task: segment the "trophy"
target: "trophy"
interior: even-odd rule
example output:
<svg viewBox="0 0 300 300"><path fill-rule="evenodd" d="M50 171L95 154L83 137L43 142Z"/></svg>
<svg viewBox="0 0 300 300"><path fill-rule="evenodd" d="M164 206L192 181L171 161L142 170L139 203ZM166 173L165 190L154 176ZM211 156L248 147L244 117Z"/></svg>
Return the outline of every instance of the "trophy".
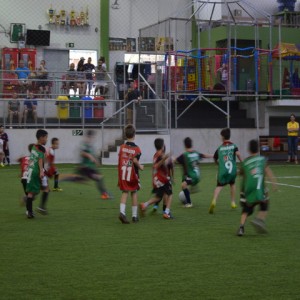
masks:
<svg viewBox="0 0 300 300"><path fill-rule="evenodd" d="M66 26L66 12L63 8L60 12L61 18L60 24L64 26L65 24Z"/></svg>
<svg viewBox="0 0 300 300"><path fill-rule="evenodd" d="M59 13L55 15L55 23L56 25L60 25L60 13Z"/></svg>
<svg viewBox="0 0 300 300"><path fill-rule="evenodd" d="M75 17L76 13L72 7L72 10L70 12L70 24L71 26L75 26L76 25L76 21Z"/></svg>
<svg viewBox="0 0 300 300"><path fill-rule="evenodd" d="M49 22L49 24L53 24L54 22L53 21L53 17L55 12L53 8L52 9L52 4L48 10Z"/></svg>
<svg viewBox="0 0 300 300"><path fill-rule="evenodd" d="M80 14L80 24L82 27L85 23L85 14L83 10L83 9L82 7Z"/></svg>
<svg viewBox="0 0 300 300"><path fill-rule="evenodd" d="M85 25L89 25L89 18L88 5L86 8L85 19L86 17L85 21Z"/></svg>

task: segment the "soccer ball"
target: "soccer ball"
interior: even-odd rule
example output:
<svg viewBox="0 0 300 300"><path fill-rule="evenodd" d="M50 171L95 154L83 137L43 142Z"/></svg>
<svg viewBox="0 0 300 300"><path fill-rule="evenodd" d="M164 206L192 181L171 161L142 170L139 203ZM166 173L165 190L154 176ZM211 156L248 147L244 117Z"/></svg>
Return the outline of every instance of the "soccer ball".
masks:
<svg viewBox="0 0 300 300"><path fill-rule="evenodd" d="M183 191L181 191L178 196L179 200L179 202L183 204L186 203L186 199L185 195Z"/></svg>

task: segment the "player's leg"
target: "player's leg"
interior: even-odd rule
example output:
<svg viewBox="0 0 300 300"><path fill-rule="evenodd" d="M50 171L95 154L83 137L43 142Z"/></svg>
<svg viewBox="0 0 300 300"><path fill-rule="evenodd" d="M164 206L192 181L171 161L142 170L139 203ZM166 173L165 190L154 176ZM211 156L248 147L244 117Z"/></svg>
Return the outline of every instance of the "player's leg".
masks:
<svg viewBox="0 0 300 300"><path fill-rule="evenodd" d="M104 179L103 175L98 173L96 170L90 169L88 173L88 177L96 182L97 187L101 194L101 199L105 200L107 199L111 199L112 197L108 192L106 188L104 183Z"/></svg>
<svg viewBox="0 0 300 300"><path fill-rule="evenodd" d="M212 214L214 213L214 209L215 209L218 197L220 193L223 188L223 185L221 185L218 183L217 182L217 186L214 191L213 198L211 202L211 204L209 208L209 213Z"/></svg>
<svg viewBox="0 0 300 300"><path fill-rule="evenodd" d="M235 201L236 187L235 183L231 183L230 185L230 189L231 203L231 208L233 209L237 208L236 202Z"/></svg>
<svg viewBox="0 0 300 300"><path fill-rule="evenodd" d="M183 190L186 200L186 204L185 202L184 207L188 208L192 207L192 203L190 195L190 190L189 192L188 185L192 184L191 183L191 180L189 178L185 178L185 179L182 183L181 188L182 186L182 192Z"/></svg>
<svg viewBox="0 0 300 300"><path fill-rule="evenodd" d="M39 208L38 206L37 210L38 212L44 215L46 215L48 214L47 209L47 204L49 193L48 177L46 176L45 175L42 179L42 192L40 202Z"/></svg>
<svg viewBox="0 0 300 300"><path fill-rule="evenodd" d="M54 186L53 191L57 191L59 192L64 190L62 189L58 186L59 179L59 175L60 175L57 169L56 168L54 175Z"/></svg>
<svg viewBox="0 0 300 300"><path fill-rule="evenodd" d="M126 217L126 204L128 196L128 192L126 191L122 191L122 193L120 201L120 207L119 220L124 224L129 224L129 222Z"/></svg>
<svg viewBox="0 0 300 300"><path fill-rule="evenodd" d="M133 191L135 192L131 192L132 206L132 221L133 223L137 223L139 221L138 216L138 200L137 191Z"/></svg>
<svg viewBox="0 0 300 300"><path fill-rule="evenodd" d="M245 226L246 221L249 215L250 216L253 212L254 206L252 205L247 205L246 200L247 199L241 199L242 212L240 220L240 225L238 230L237 233L238 236L243 236L245 232L244 226Z"/></svg>
<svg viewBox="0 0 300 300"><path fill-rule="evenodd" d="M267 233L267 229L265 224L265 220L267 216L268 211L269 201L267 200L265 201L261 201L259 204L260 209L255 219L252 220L251 223L254 227L257 232L262 234Z"/></svg>

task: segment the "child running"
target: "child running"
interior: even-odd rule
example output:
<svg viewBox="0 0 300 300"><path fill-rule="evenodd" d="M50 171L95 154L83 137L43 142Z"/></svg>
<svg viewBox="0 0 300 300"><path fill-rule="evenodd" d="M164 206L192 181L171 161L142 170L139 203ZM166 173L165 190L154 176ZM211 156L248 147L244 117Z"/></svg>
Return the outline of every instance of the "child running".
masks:
<svg viewBox="0 0 300 300"><path fill-rule="evenodd" d="M265 184L265 177L267 176L271 181L273 185L273 189L276 189L276 181L271 170L267 165L264 157L259 155L259 144L257 140L250 140L248 149L250 156L243 161L240 173L242 177L241 190L241 199L242 213L240 221L240 226L237 233L238 236L244 236L244 226L247 219L253 212L255 206L259 205L259 211L256 218L251 223L258 233L268 233L265 224L265 220L267 215L269 203L268 193Z"/></svg>
<svg viewBox="0 0 300 300"><path fill-rule="evenodd" d="M199 163L202 158L212 158L213 156L209 154L203 154L198 152L193 149L193 143L191 138L189 137L184 139L185 152L176 158L175 162L181 164L183 169L182 184L181 186L185 196L186 200L184 204L184 208L189 208L193 207L190 195L189 187L195 187L199 183L200 179L200 174Z"/></svg>
<svg viewBox="0 0 300 300"><path fill-rule="evenodd" d="M152 204L157 203L162 199L164 199L164 207L163 218L167 219L171 219L172 217L170 210L172 199L172 186L168 168L167 163L166 163L170 155L165 153L165 149L164 140L160 138L156 138L154 142L155 147L156 151L153 158L153 168L152 177L153 189L154 197L146 202L140 204L141 215L144 215L148 206Z"/></svg>
<svg viewBox="0 0 300 300"><path fill-rule="evenodd" d="M51 147L48 149L47 154L47 163L48 161L47 175L50 179L51 178L54 176L54 186L52 190L53 191L55 191L60 192L64 190L58 186L59 178L59 173L57 168L55 164L55 150L59 148L59 139L55 137L51 139Z"/></svg>
<svg viewBox="0 0 300 300"><path fill-rule="evenodd" d="M218 197L223 187L229 184L230 186L231 204L231 208L236 209L235 194L236 191L235 182L237 174L237 170L236 157L238 157L239 161L243 161L238 148L236 145L230 141L231 132L229 128L222 129L220 134L222 139L222 143L215 152L214 157L215 162L218 166L217 182L217 186L215 189L213 197L211 204L209 208L209 213L213 214L215 209Z"/></svg>
<svg viewBox="0 0 300 300"><path fill-rule="evenodd" d="M144 166L139 163L139 160L141 156L141 149L134 143L135 135L135 127L130 124L125 127L124 133L127 141L120 147L118 165L118 185L122 193L120 201L120 209L119 220L124 224L130 224L126 216L126 204L129 192L131 194L132 206L132 222L136 223L139 221L137 212L138 210L138 199L137 192L140 188L139 177L139 170L143 170Z"/></svg>

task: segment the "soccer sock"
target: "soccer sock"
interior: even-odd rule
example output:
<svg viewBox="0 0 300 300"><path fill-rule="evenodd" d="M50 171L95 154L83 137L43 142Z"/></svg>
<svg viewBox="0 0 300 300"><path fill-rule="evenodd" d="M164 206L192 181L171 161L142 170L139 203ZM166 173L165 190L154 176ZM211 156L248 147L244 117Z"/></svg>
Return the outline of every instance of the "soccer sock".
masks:
<svg viewBox="0 0 300 300"><path fill-rule="evenodd" d="M97 187L100 192L101 192L101 194L106 192L105 185L104 187L104 182L103 178L100 178L97 182Z"/></svg>
<svg viewBox="0 0 300 300"><path fill-rule="evenodd" d="M122 203L120 205L120 212L124 215L126 215L126 204Z"/></svg>
<svg viewBox="0 0 300 300"><path fill-rule="evenodd" d="M149 202L147 201L145 203L144 201L144 206L146 209L149 205Z"/></svg>
<svg viewBox="0 0 300 300"><path fill-rule="evenodd" d="M10 157L8 155L6 158L7 164L10 164Z"/></svg>
<svg viewBox="0 0 300 300"><path fill-rule="evenodd" d="M191 203L190 193L188 189L187 188L183 190L184 194L185 194L186 200L187 203Z"/></svg>
<svg viewBox="0 0 300 300"><path fill-rule="evenodd" d="M32 215L32 204L33 198L29 197L27 197L26 204L26 208L29 214L30 212Z"/></svg>
<svg viewBox="0 0 300 300"><path fill-rule="evenodd" d="M137 217L137 215L138 207L136 206L132 206L132 217Z"/></svg>
<svg viewBox="0 0 300 300"><path fill-rule="evenodd" d="M46 203L48 198L49 192L43 192L41 198L40 208L45 209L46 207Z"/></svg>
<svg viewBox="0 0 300 300"><path fill-rule="evenodd" d="M170 209L168 208L167 208L163 211L167 214L171 213L170 212Z"/></svg>
<svg viewBox="0 0 300 300"><path fill-rule="evenodd" d="M58 188L58 175L55 175L54 180L54 188Z"/></svg>
<svg viewBox="0 0 300 300"><path fill-rule="evenodd" d="M166 205L164 203L163 205L163 211L167 210L166 209Z"/></svg>

